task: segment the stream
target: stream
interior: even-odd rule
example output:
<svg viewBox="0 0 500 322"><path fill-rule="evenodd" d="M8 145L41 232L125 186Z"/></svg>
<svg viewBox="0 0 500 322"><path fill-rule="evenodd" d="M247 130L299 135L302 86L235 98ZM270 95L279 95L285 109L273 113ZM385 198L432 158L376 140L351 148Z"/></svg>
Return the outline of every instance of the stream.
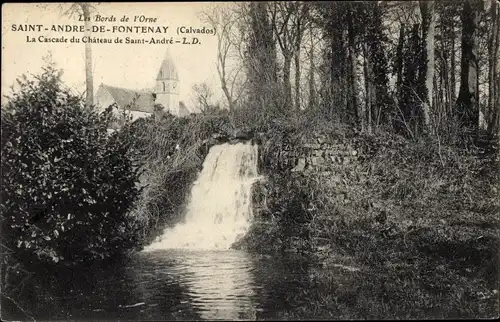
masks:
<svg viewBox="0 0 500 322"><path fill-rule="evenodd" d="M304 260L256 255L234 250L199 251L193 250L172 249L137 253L123 262L103 267L75 271L71 274L44 277L43 286L31 287L18 302L37 320L70 320L89 319L95 320L112 319L141 320L236 320L279 319L288 310L296 306L307 305L301 302L301 291L308 286L308 265ZM19 319L26 319L19 315Z"/></svg>

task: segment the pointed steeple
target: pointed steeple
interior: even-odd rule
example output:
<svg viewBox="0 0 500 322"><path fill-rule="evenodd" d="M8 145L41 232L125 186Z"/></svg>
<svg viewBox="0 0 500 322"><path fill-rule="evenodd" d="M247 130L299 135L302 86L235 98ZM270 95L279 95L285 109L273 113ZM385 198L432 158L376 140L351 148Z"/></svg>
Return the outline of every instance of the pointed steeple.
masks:
<svg viewBox="0 0 500 322"><path fill-rule="evenodd" d="M165 54L159 70L157 76L157 80L179 80L177 69L174 63L169 49L167 47L167 50Z"/></svg>
<svg viewBox="0 0 500 322"><path fill-rule="evenodd" d="M157 75L155 92L156 94L156 98L155 103L160 104L168 111L174 115L179 115L179 76L173 59L168 48L167 48L166 52Z"/></svg>

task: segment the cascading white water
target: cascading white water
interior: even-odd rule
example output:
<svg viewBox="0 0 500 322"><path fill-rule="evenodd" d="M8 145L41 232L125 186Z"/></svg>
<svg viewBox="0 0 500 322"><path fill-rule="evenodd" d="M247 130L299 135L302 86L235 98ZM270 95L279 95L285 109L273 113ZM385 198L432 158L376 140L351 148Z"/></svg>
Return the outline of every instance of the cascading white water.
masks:
<svg viewBox="0 0 500 322"><path fill-rule="evenodd" d="M146 248L145 251L174 248L203 249L228 249L240 237L245 234L249 226L252 212L251 197L251 186L258 178L257 161L258 153L257 146L249 143L244 143L216 145L211 148L203 164L203 168L192 188L190 199L187 209L185 221L177 225L172 229L166 229L161 237Z"/></svg>

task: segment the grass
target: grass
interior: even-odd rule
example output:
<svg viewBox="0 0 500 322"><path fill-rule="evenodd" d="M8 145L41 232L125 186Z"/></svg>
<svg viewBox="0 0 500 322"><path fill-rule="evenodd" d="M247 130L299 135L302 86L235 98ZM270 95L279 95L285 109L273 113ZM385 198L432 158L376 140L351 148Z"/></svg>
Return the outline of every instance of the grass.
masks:
<svg viewBox="0 0 500 322"><path fill-rule="evenodd" d="M325 176L313 170L304 176L289 173L287 167L276 161L281 145L288 142L305 142L299 127L291 131L287 140L277 134L264 152L271 151L266 157L274 160L261 163L269 178L262 187L256 188L257 218L242 246L257 252L281 251L302 253L317 260L318 266L311 274L311 285L300 295L304 304L284 313L283 318L387 319L446 318L491 318L499 315L499 212L500 208L498 162L493 154L474 146L457 146L430 139L409 140L391 134L363 135L326 126L320 131L307 130L305 141L323 134L330 141L338 138L360 150L360 160L331 169L331 175ZM309 197L294 204L292 199L298 198L303 190ZM305 219L299 223L294 216L294 211ZM360 269L347 270L338 264ZM305 229L307 234L296 235Z"/></svg>
<svg viewBox="0 0 500 322"><path fill-rule="evenodd" d="M442 261L425 258L421 254L413 253L418 259L389 262L379 265L360 265L352 267L362 267L358 272L337 267L319 268L311 272L311 286L305 289L301 296L305 304L285 313L290 318L376 319L396 319L491 318L498 315L498 293L484 284L484 279L471 270L467 276L461 269ZM357 259L355 255L350 259L351 265L357 265Z"/></svg>

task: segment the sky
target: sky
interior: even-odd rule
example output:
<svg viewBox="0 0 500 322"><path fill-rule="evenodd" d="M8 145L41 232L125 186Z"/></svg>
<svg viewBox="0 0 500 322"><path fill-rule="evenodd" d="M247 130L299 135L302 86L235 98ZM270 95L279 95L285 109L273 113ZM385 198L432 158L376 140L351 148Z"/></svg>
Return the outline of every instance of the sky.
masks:
<svg viewBox="0 0 500 322"><path fill-rule="evenodd" d="M62 79L65 84L80 93L85 90L84 52L84 43L57 43L27 42L27 37L34 36L37 40L39 36L59 37L64 36L69 39L73 36L80 38L84 36L83 32L71 33L51 31L51 25L83 25L84 21L79 21L78 14L71 17L63 15L65 9L70 7L71 3L59 4L11 3L2 5L2 72L1 77L2 97L10 92L9 87L15 83L16 78L23 74L39 74L45 63L43 59L50 50L56 66L64 71ZM136 44L92 44L92 53L94 76L94 94L101 83L138 90L154 87L158 70L168 47L177 67L180 80L180 99L188 104L192 103L192 86L197 83L206 82L213 88L216 98L221 96L216 67L217 37L213 35L187 35L188 39L193 36L197 36L201 44L196 45ZM97 13L92 13L92 25L111 29L115 26L168 26L168 32L163 34L119 33L106 32L92 35L101 38L131 37L148 40L152 37L182 38L175 33L178 27L191 27L196 28L211 27L199 19L199 12L207 9L212 5L208 2L181 2L179 3L103 3L93 4ZM40 24L49 31L34 32L26 31L13 31L12 25ZM115 16L116 22L95 22L95 14L106 17ZM147 18L156 18L156 22L133 22L134 16L143 16ZM124 15L130 18L129 22L119 22Z"/></svg>

